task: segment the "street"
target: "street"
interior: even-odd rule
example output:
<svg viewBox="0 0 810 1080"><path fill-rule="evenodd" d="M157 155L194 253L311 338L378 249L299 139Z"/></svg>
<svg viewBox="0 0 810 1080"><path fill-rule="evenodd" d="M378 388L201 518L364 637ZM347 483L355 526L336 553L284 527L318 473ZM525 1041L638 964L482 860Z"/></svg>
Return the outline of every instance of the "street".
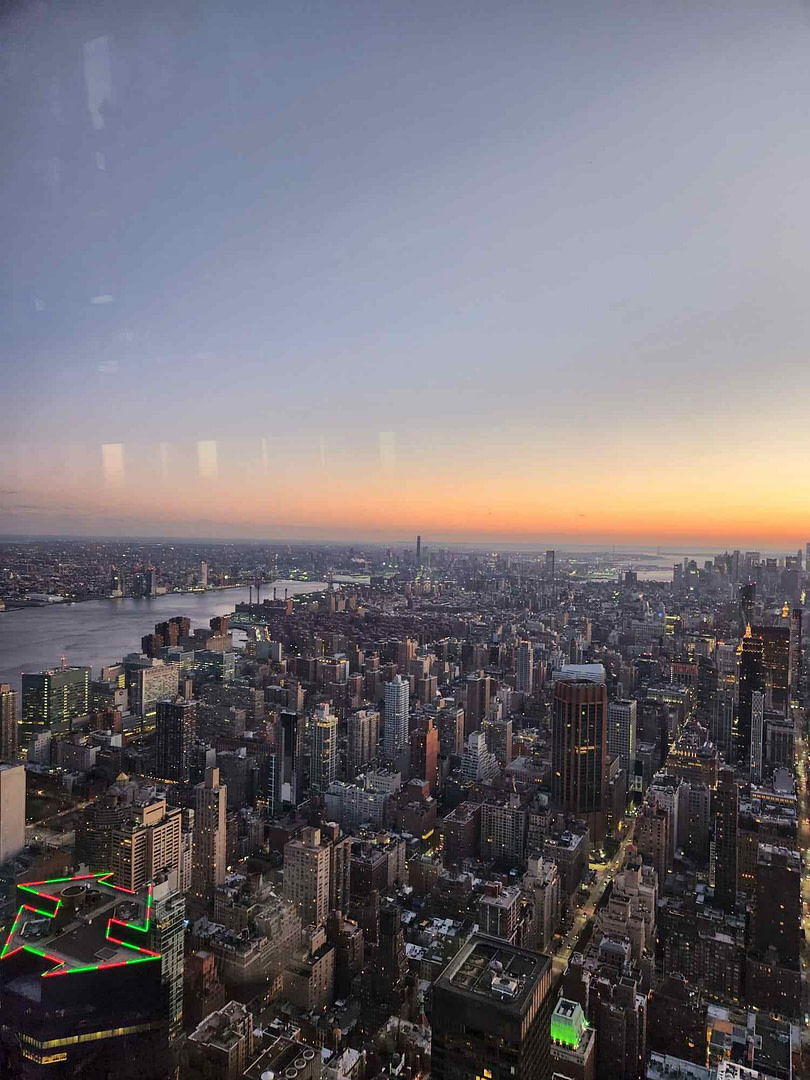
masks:
<svg viewBox="0 0 810 1080"><path fill-rule="evenodd" d="M556 977L562 975L578 940L589 919L594 917L599 903L608 884L622 867L628 846L632 844L636 819L632 818L626 835L622 840L613 858L602 868L596 872L596 876L589 893L586 903L578 910L572 927L563 939L553 957L553 969Z"/></svg>

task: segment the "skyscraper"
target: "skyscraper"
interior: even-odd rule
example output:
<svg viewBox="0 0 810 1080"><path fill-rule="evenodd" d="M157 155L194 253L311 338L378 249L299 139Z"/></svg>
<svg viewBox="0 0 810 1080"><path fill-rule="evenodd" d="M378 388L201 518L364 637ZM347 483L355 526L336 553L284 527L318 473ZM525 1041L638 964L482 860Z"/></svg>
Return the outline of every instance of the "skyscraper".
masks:
<svg viewBox="0 0 810 1080"><path fill-rule="evenodd" d="M760 783L762 776L764 737L764 718L765 696L761 691L754 691L751 696L751 731L750 754L750 776L752 783Z"/></svg>
<svg viewBox="0 0 810 1080"><path fill-rule="evenodd" d="M554 578L555 570L555 552L552 548L545 551L545 574L547 581L552 582Z"/></svg>
<svg viewBox="0 0 810 1080"><path fill-rule="evenodd" d="M18 748L17 699L17 692L8 684L0 683L0 761L12 761L16 759Z"/></svg>
<svg viewBox="0 0 810 1080"><path fill-rule="evenodd" d="M754 692L765 692L764 647L762 639L751 634L749 627L738 648L737 677L737 717L733 733L734 755L737 762L747 766L750 762L753 696Z"/></svg>
<svg viewBox="0 0 810 1080"><path fill-rule="evenodd" d="M782 625L772 626L756 626L752 628L752 635L762 641L762 660L770 708L788 716L790 701L790 693L792 680L791 661L791 627L789 622L784 620Z"/></svg>
<svg viewBox="0 0 810 1080"><path fill-rule="evenodd" d="M385 711L383 737L383 755L386 761L395 765L408 744L409 706L409 682L397 674L393 679L385 683L384 694Z"/></svg>
<svg viewBox="0 0 810 1080"><path fill-rule="evenodd" d="M466 685L465 726L465 736L479 729L488 712L490 703L490 677L481 672L467 676Z"/></svg>
<svg viewBox="0 0 810 1080"><path fill-rule="evenodd" d="M635 756L637 717L637 702L632 699L611 701L608 710L607 750L609 754L618 756L622 767L627 777L631 775L633 763Z"/></svg>
<svg viewBox="0 0 810 1080"><path fill-rule="evenodd" d="M156 566L149 566L146 570L144 575L145 583L145 595L152 597L157 596L158 580L158 572Z"/></svg>
<svg viewBox="0 0 810 1080"><path fill-rule="evenodd" d="M751 625L754 616L756 597L756 586L754 582L749 581L741 585L739 593L739 600L741 633L745 633L747 627Z"/></svg>
<svg viewBox="0 0 810 1080"><path fill-rule="evenodd" d="M439 735L432 717L428 717L421 720L417 727L411 734L411 749L410 764L412 777L424 780L428 783L432 795L436 794L438 783L438 765Z"/></svg>
<svg viewBox="0 0 810 1080"><path fill-rule="evenodd" d="M595 1073L595 1031L588 1024L580 1003L560 997L555 1007L551 1022L551 1059L554 1072L571 1080L593 1080Z"/></svg>
<svg viewBox="0 0 810 1080"><path fill-rule="evenodd" d="M516 690L521 693L531 695L533 691L534 661L533 645L528 641L522 641L518 647L516 657Z"/></svg>
<svg viewBox="0 0 810 1080"><path fill-rule="evenodd" d="M329 704L316 705L312 718L310 731L311 741L310 772L310 785L313 792L325 793L336 775L338 720L336 715L330 713Z"/></svg>
<svg viewBox="0 0 810 1080"><path fill-rule="evenodd" d="M190 777L191 761L191 749L195 738L197 718L197 703L179 698L173 700L161 700L156 703L156 756L155 773L158 778L175 782L188 783Z"/></svg>
<svg viewBox="0 0 810 1080"><path fill-rule="evenodd" d="M605 833L608 693L602 672L602 682L576 679L561 679L554 686L552 726L552 800L558 809L572 813L589 821L594 839L602 839Z"/></svg>
<svg viewBox="0 0 810 1080"><path fill-rule="evenodd" d="M378 710L362 709L348 717L347 728L346 769L348 779L352 779L368 764L377 756L377 745L379 738L380 717Z"/></svg>
<svg viewBox="0 0 810 1080"><path fill-rule="evenodd" d="M727 766L720 771L717 785L712 798L712 811L714 823L713 854L714 865L715 901L723 910L734 912L736 908L738 883L737 874L737 827L739 808L738 790L733 769Z"/></svg>
<svg viewBox="0 0 810 1080"><path fill-rule="evenodd" d="M25 809L26 775L24 766L20 764L0 764L0 864L22 852L25 842Z"/></svg>
<svg viewBox="0 0 810 1080"><path fill-rule="evenodd" d="M184 941L186 905L185 898L179 886L179 878L175 872L159 878L154 885L153 894L152 916L150 928L150 948L154 951L160 953L162 982L167 991L169 1000L169 1040L174 1040L182 1033L183 1014Z"/></svg>
<svg viewBox="0 0 810 1080"><path fill-rule="evenodd" d="M416 559L417 565L421 565L421 535L417 535L416 542Z"/></svg>
<svg viewBox="0 0 810 1080"><path fill-rule="evenodd" d="M116 885L131 891L136 890L156 878L159 872L180 874L181 854L182 812L180 808L167 808L166 799L154 798L148 802L134 806L128 821L123 822L114 830L112 840L112 860L113 880Z"/></svg>
<svg viewBox="0 0 810 1080"><path fill-rule="evenodd" d="M802 908L801 893L802 866L800 853L792 848L760 843L757 850L755 909L752 943L753 950L763 955L770 949L775 950L779 964L788 965L799 965L802 938L801 921Z"/></svg>
<svg viewBox="0 0 810 1080"><path fill-rule="evenodd" d="M22 708L21 735L27 743L35 735L45 730L56 728L61 731L69 732L72 720L88 715L90 708L90 667L77 666L60 668L22 675Z"/></svg>
<svg viewBox="0 0 810 1080"><path fill-rule="evenodd" d="M275 729L276 745L272 762L273 772L270 794L276 809L298 805L303 799L304 755L304 727L303 718L293 709L281 709Z"/></svg>
<svg viewBox="0 0 810 1080"><path fill-rule="evenodd" d="M284 898L297 905L303 925L322 923L326 918L329 908L330 880L330 847L321 843L321 830L314 828L305 828L299 839L291 841L284 846L283 883Z"/></svg>
<svg viewBox="0 0 810 1080"><path fill-rule="evenodd" d="M432 1045L432 1076L437 1080L532 1080L550 1076L550 1028L552 997L552 969L549 957L476 935L463 946L433 985L431 1009Z"/></svg>
<svg viewBox="0 0 810 1080"><path fill-rule="evenodd" d="M208 767L206 771L204 781L195 788L194 838L192 864L192 901L197 908L207 908L211 903L215 887L224 883L226 872L226 832L227 788L220 781L218 768Z"/></svg>
<svg viewBox="0 0 810 1080"><path fill-rule="evenodd" d="M167 1058L169 1021L167 996L162 982L161 957L151 946L152 886L128 895L113 887L103 874L90 879L83 877L32 882L17 886L18 912L4 946L0 966L0 1005L6 1030L11 1030L23 1048L22 1070L11 1075L26 1078L87 1076L163 1080L171 1073Z"/></svg>
<svg viewBox="0 0 810 1080"><path fill-rule="evenodd" d="M118 568L112 568L110 585L112 597L119 598L126 595L126 584L124 572Z"/></svg>

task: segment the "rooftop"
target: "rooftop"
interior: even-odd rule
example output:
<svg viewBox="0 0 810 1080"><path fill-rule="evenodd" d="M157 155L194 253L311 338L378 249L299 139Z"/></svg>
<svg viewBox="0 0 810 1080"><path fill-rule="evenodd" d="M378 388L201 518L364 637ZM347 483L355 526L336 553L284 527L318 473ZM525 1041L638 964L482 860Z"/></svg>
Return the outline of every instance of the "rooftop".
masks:
<svg viewBox="0 0 810 1080"><path fill-rule="evenodd" d="M320 1072L320 1052L302 1042L292 1040L283 1036L278 1036L253 1064L244 1072L245 1080L262 1080L266 1077L274 1077L285 1080L294 1080L299 1073L308 1075L315 1071L313 1065L319 1066L316 1072Z"/></svg>
<svg viewBox="0 0 810 1080"><path fill-rule="evenodd" d="M111 884L112 872L17 884L18 911L0 954L1 961L24 949L51 962L52 966L42 973L42 978L158 960L161 956L145 947L152 911L152 885L135 892Z"/></svg>
<svg viewBox="0 0 810 1080"><path fill-rule="evenodd" d="M550 961L546 956L510 946L484 936L476 936L459 951L439 978L438 984L495 1003L503 1003L519 1012L530 998L536 983L550 970Z"/></svg>
<svg viewBox="0 0 810 1080"><path fill-rule="evenodd" d="M189 1037L194 1042L214 1047L227 1052L231 1049L244 1037L244 1033L251 1021L251 1014L244 1005L232 1000L221 1009L210 1014L203 1020Z"/></svg>
<svg viewBox="0 0 810 1080"><path fill-rule="evenodd" d="M713 1070L673 1056L652 1052L648 1063L646 1075L647 1080L710 1080Z"/></svg>

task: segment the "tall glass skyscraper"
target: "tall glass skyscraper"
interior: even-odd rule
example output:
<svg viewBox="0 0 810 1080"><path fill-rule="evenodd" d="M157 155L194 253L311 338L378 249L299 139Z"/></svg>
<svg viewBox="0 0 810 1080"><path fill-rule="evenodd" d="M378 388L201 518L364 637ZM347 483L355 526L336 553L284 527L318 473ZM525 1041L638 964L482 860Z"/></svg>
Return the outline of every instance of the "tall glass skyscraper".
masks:
<svg viewBox="0 0 810 1080"><path fill-rule="evenodd" d="M21 736L26 743L39 732L54 728L68 732L74 719L87 715L90 710L90 690L91 668L82 666L66 667L22 675L22 703Z"/></svg>
<svg viewBox="0 0 810 1080"><path fill-rule="evenodd" d="M394 764L408 744L409 692L409 682L397 674L393 679L385 684L384 695L385 713L383 739L383 755L387 762Z"/></svg>

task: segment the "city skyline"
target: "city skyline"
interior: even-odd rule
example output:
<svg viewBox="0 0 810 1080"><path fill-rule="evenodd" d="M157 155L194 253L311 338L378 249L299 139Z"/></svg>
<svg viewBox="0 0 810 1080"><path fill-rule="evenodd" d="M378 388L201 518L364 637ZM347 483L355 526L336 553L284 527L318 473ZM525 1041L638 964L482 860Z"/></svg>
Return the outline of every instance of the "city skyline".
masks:
<svg viewBox="0 0 810 1080"><path fill-rule="evenodd" d="M783 1080L810 1075L810 513L804 497L808 461L810 218L804 180L810 173L810 0L650 0L162 1L18 0L0 5L0 328L0 1076L26 1080Z"/></svg>

